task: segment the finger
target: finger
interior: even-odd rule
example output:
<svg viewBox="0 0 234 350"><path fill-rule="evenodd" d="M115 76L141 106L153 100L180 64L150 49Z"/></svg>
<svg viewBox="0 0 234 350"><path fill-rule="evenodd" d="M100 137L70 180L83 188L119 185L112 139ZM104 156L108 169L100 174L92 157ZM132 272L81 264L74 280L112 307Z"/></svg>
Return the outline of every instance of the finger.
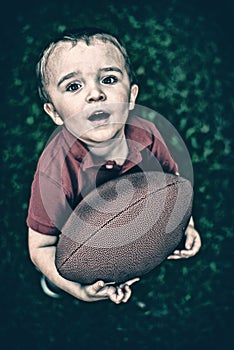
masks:
<svg viewBox="0 0 234 350"><path fill-rule="evenodd" d="M196 253L200 250L201 246L201 239L199 234L197 232L197 235L196 235L193 248L196 252Z"/></svg>
<svg viewBox="0 0 234 350"><path fill-rule="evenodd" d="M194 249L189 249L191 250L181 250L180 253L181 258L187 258L191 257L195 255L195 253Z"/></svg>
<svg viewBox="0 0 234 350"><path fill-rule="evenodd" d="M118 298L116 294L112 294L114 295L109 296L109 299L116 304L120 304L121 302Z"/></svg>
<svg viewBox="0 0 234 350"><path fill-rule="evenodd" d="M177 260L182 258L182 256L178 255L171 255L166 258L169 260Z"/></svg>
<svg viewBox="0 0 234 350"><path fill-rule="evenodd" d="M188 250L182 250L178 253L180 254L175 255L174 258L174 259L189 258L195 255L196 253L197 252L193 249L195 248Z"/></svg>
<svg viewBox="0 0 234 350"><path fill-rule="evenodd" d="M104 286L105 285L104 281L101 280L94 283L94 284L89 286L91 290L95 293L96 293L101 290Z"/></svg>
<svg viewBox="0 0 234 350"><path fill-rule="evenodd" d="M130 286L139 281L140 279L141 278L137 277L136 278L129 280L124 283L123 282L120 286L121 288L127 285Z"/></svg>
<svg viewBox="0 0 234 350"><path fill-rule="evenodd" d="M122 288L117 287L115 293L109 295L109 299L116 304L120 304L124 296L124 294L122 290L120 289Z"/></svg>
<svg viewBox="0 0 234 350"><path fill-rule="evenodd" d="M123 288L117 287L117 293L118 301L119 299L121 302L124 297L124 293L122 289Z"/></svg>
<svg viewBox="0 0 234 350"><path fill-rule="evenodd" d="M97 292L96 293L97 296L108 297L116 292L116 288L112 287L104 286L102 289Z"/></svg>
<svg viewBox="0 0 234 350"><path fill-rule="evenodd" d="M189 250L190 249L191 249L194 243L195 237L194 231L190 231L190 232L186 234L185 248Z"/></svg>
<svg viewBox="0 0 234 350"><path fill-rule="evenodd" d="M168 261L169 260L175 259L173 260L181 258L180 254L180 250L175 250L172 254L167 257Z"/></svg>
<svg viewBox="0 0 234 350"><path fill-rule="evenodd" d="M180 255L180 250L175 250L172 255Z"/></svg>
<svg viewBox="0 0 234 350"><path fill-rule="evenodd" d="M86 290L88 294L89 295L93 297L101 297L108 298L110 294L115 292L115 288L113 287L109 287L104 285L106 284L102 281L98 281L93 284L89 286L86 286Z"/></svg>
<svg viewBox="0 0 234 350"><path fill-rule="evenodd" d="M123 299L122 300L123 303L126 303L129 299L130 298L132 293L130 287L127 285L125 285L125 294Z"/></svg>

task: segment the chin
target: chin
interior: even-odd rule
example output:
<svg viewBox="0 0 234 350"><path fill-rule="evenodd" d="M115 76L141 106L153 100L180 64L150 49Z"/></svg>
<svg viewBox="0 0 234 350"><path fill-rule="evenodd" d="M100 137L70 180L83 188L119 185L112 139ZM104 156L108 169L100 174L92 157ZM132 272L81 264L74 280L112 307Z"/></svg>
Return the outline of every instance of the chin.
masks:
<svg viewBox="0 0 234 350"><path fill-rule="evenodd" d="M96 131L95 133L84 135L83 140L88 144L92 144L104 142L111 140L117 135L118 131L108 131L104 130L106 131Z"/></svg>
<svg viewBox="0 0 234 350"><path fill-rule="evenodd" d="M97 137L87 138L83 139L84 142L89 145L102 144L100 143L106 142L112 139L114 137L105 137L101 136L103 137L99 136L101 137Z"/></svg>

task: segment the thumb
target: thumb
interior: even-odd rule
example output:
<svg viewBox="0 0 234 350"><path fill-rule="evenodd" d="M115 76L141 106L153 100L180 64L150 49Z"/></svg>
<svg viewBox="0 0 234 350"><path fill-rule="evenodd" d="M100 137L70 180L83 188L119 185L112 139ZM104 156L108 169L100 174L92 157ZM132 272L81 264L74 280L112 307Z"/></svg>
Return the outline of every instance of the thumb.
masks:
<svg viewBox="0 0 234 350"><path fill-rule="evenodd" d="M189 235L188 233L185 244L185 248L188 250L192 248L193 243L194 239L194 235L190 233Z"/></svg>
<svg viewBox="0 0 234 350"><path fill-rule="evenodd" d="M97 292L104 287L104 281L101 280L96 282L92 285L91 284L92 289L96 292Z"/></svg>

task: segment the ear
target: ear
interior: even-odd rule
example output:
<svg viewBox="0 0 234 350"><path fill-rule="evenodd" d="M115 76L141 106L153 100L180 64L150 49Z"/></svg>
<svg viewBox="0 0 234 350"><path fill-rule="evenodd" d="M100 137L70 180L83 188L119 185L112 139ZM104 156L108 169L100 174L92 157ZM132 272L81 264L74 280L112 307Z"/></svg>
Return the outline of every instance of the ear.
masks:
<svg viewBox="0 0 234 350"><path fill-rule="evenodd" d="M129 109L129 110L133 110L135 106L135 102L138 95L138 91L139 91L138 85L134 84L131 87L130 94Z"/></svg>
<svg viewBox="0 0 234 350"><path fill-rule="evenodd" d="M55 124L59 126L64 124L62 123L64 123L62 119L57 112L53 104L51 103L45 103L43 107L44 107L45 112L51 117Z"/></svg>

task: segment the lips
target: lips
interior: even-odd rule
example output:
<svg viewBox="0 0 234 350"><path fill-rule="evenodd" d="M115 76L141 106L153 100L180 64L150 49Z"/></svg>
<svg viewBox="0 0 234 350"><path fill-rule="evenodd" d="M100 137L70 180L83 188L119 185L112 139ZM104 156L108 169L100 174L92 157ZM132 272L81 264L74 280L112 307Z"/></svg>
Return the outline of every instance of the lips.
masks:
<svg viewBox="0 0 234 350"><path fill-rule="evenodd" d="M91 114L88 118L89 121L93 123L99 123L97 124L101 123L106 122L110 116L111 115L107 112L101 111L95 111L95 112Z"/></svg>

